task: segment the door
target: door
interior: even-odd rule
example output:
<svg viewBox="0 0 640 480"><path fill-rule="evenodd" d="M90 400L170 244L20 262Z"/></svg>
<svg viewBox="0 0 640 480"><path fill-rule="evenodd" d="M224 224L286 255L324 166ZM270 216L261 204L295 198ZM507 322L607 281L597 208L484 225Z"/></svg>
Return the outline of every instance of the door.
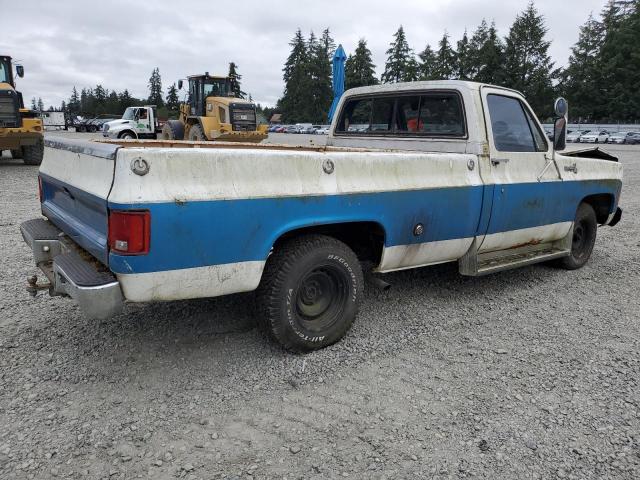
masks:
<svg viewBox="0 0 640 480"><path fill-rule="evenodd" d="M145 108L139 108L136 113L136 126L135 130L137 134L145 134L150 132L150 120L149 109Z"/></svg>
<svg viewBox="0 0 640 480"><path fill-rule="evenodd" d="M487 232L479 248L479 252L497 251L556 240L564 237L572 226L559 213L566 209L557 208L562 201L562 184L559 171L551 160L551 147L538 121L528 105L519 93L497 88L482 87L481 91L490 151L490 175L486 179L493 184L493 199Z"/></svg>

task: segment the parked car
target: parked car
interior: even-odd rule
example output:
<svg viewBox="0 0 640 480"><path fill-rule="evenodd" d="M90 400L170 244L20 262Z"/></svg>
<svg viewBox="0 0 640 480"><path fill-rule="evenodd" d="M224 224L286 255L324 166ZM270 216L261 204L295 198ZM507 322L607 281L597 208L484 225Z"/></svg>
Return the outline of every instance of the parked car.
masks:
<svg viewBox="0 0 640 480"><path fill-rule="evenodd" d="M569 130L567 134L566 141L569 143L580 143L580 139L582 135L590 133L590 130Z"/></svg>
<svg viewBox="0 0 640 480"><path fill-rule="evenodd" d="M296 134L300 133L299 129L300 128L294 125L290 125L286 127L285 128L284 133L295 134Z"/></svg>
<svg viewBox="0 0 640 480"><path fill-rule="evenodd" d="M607 131L603 130L594 131L584 134L580 136L580 143L607 143L610 135Z"/></svg>
<svg viewBox="0 0 640 480"><path fill-rule="evenodd" d="M276 132L277 129L281 127L281 125L273 125L269 127L268 132Z"/></svg>
<svg viewBox="0 0 640 480"><path fill-rule="evenodd" d="M640 132L632 132L625 140L626 145L627 144L640 144Z"/></svg>
<svg viewBox="0 0 640 480"><path fill-rule="evenodd" d="M328 125L322 125L321 127L316 130L316 134L327 135L329 134L330 126Z"/></svg>
<svg viewBox="0 0 640 480"><path fill-rule="evenodd" d="M524 97L516 91L461 81L432 81L361 87L343 93L326 144L335 148L260 145L194 149L144 140L133 145L60 138L45 139L46 150L39 179L41 216L21 224L22 236L50 283L40 286L30 282L33 293L44 287L53 295L72 296L86 316L106 318L122 310L124 303L204 298L256 290L257 320L270 336L292 351L308 351L331 345L345 336L356 318L365 287L363 266L380 273L456 261L461 275L478 276L549 260L570 271L584 266L590 257L600 225L615 225L623 215L619 207L623 170L616 158L605 154L590 157L590 151L562 152L562 134L554 146L542 133L542 127ZM389 126L384 136L378 129L350 130L351 124L371 125L372 107L380 98L392 107L381 112L375 124ZM55 329L57 310L48 312ZM412 103L430 107L411 111ZM212 218L225 228L212 228ZM567 276L566 282L581 281Z"/></svg>
<svg viewBox="0 0 640 480"><path fill-rule="evenodd" d="M609 142L617 144L633 144L638 143L638 136L640 136L640 133L636 132L619 132L612 134L609 138Z"/></svg>

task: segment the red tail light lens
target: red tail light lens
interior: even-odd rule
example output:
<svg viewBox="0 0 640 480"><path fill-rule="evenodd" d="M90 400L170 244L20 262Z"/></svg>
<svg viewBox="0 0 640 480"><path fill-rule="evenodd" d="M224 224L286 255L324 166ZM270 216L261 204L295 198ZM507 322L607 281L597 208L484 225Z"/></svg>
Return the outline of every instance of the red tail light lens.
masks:
<svg viewBox="0 0 640 480"><path fill-rule="evenodd" d="M109 216L108 237L109 247L114 253L128 255L141 255L149 253L150 239L150 211L111 211Z"/></svg>

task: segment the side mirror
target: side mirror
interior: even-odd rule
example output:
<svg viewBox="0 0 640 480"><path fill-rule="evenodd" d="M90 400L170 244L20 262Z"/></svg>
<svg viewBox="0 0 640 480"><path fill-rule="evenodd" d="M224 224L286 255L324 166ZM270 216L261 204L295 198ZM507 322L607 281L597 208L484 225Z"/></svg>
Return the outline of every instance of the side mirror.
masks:
<svg viewBox="0 0 640 480"><path fill-rule="evenodd" d="M178 81L178 88L180 91L183 87L183 81L184 80L180 79Z"/></svg>
<svg viewBox="0 0 640 480"><path fill-rule="evenodd" d="M16 65L16 73L18 77L22 78L24 75L24 67L21 65Z"/></svg>
<svg viewBox="0 0 640 480"><path fill-rule="evenodd" d="M568 103L564 98L560 97L554 102L554 112L557 118L554 123L554 129L553 142L554 150L564 150L566 147L567 123L568 113Z"/></svg>

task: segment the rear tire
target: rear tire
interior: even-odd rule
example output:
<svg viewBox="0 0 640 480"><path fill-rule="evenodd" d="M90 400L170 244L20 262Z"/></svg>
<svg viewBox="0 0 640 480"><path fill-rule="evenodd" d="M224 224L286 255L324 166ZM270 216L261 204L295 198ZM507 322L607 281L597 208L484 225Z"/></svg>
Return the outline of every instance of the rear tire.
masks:
<svg viewBox="0 0 640 480"><path fill-rule="evenodd" d="M347 245L331 237L320 235L305 235L288 241L278 248L268 259L256 297L259 325L270 337L289 350L303 352L324 348L340 340L350 328L357 314L363 291L363 272L357 256Z"/></svg>
<svg viewBox="0 0 640 480"><path fill-rule="evenodd" d="M205 141L207 140L204 134L204 132L201 125L197 124L191 126L189 130L188 136L188 140L193 141Z"/></svg>
<svg viewBox="0 0 640 480"><path fill-rule="evenodd" d="M37 140L36 145L22 146L23 160L24 164L29 165L40 165L42 162L44 151L44 142L42 138Z"/></svg>
<svg viewBox="0 0 640 480"><path fill-rule="evenodd" d="M571 254L557 261L556 265L567 270L573 270L581 268L586 264L590 257L595 243L597 232L597 219L593 207L586 203L581 203L578 208L575 219L573 230L573 236Z"/></svg>
<svg viewBox="0 0 640 480"><path fill-rule="evenodd" d="M19 147L18 149L10 150L12 158L15 159L22 159L23 156L21 147L20 149Z"/></svg>
<svg viewBox="0 0 640 480"><path fill-rule="evenodd" d="M184 140L184 125L181 121L177 120L168 120L164 125L162 130L161 137L162 140Z"/></svg>

